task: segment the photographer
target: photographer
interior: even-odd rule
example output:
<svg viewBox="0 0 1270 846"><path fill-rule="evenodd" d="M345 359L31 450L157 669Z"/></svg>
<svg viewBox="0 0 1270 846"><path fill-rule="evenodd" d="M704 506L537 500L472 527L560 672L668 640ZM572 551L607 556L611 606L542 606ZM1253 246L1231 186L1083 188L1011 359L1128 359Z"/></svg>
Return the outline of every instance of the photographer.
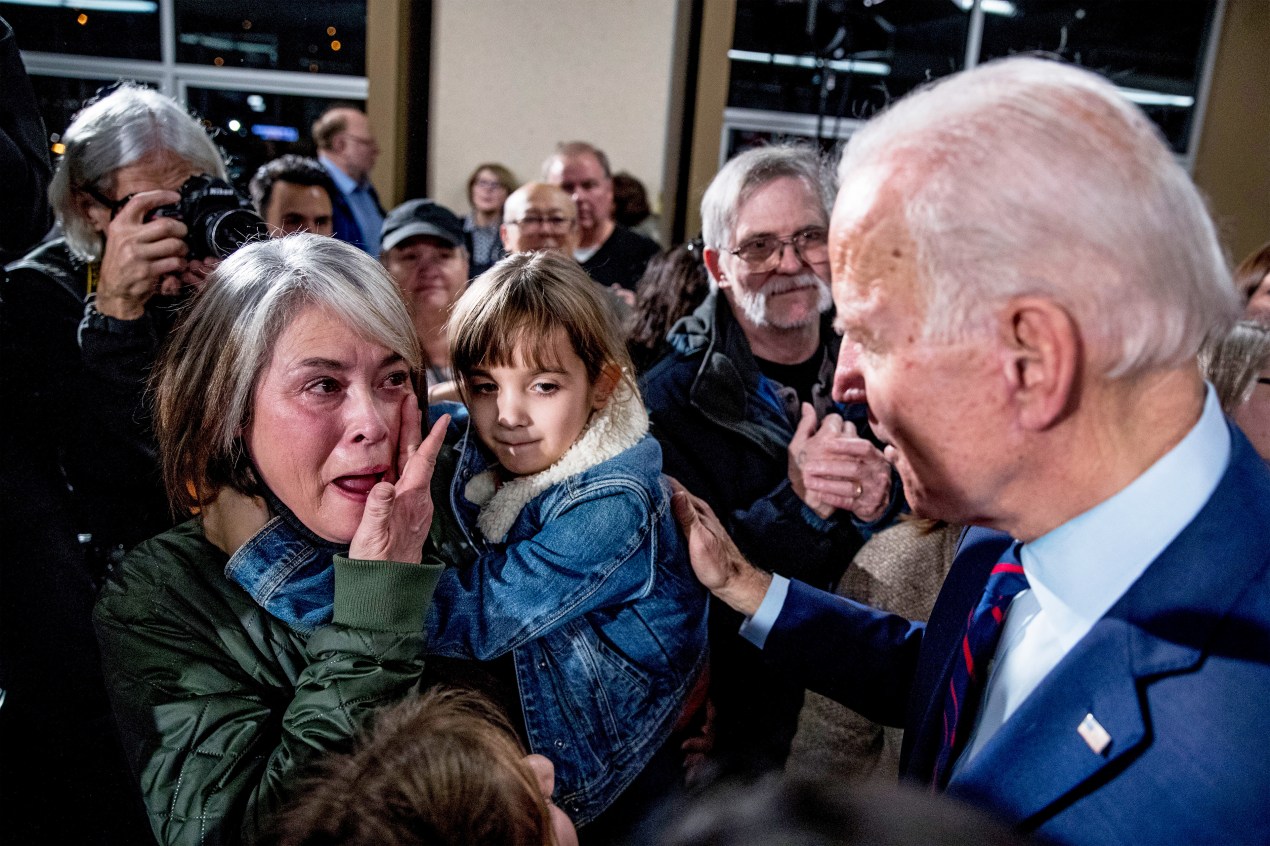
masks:
<svg viewBox="0 0 1270 846"><path fill-rule="evenodd" d="M127 547L172 525L158 475L144 392L149 369L188 287L197 286L215 263L190 231L178 215L190 200L179 191L189 177L204 174L224 180L226 171L220 153L200 125L173 100L152 90L125 84L82 109L63 136L66 149L53 178L49 195L64 236L40 246L10 266L3 293L12 333L11 381L21 399L12 433L18 453L63 475L73 493L69 506L74 533L91 547L89 567L98 571Z"/></svg>
<svg viewBox="0 0 1270 846"><path fill-rule="evenodd" d="M122 551L174 524L161 483L145 393L146 379L185 292L200 283L215 261L195 258L208 238L183 187L190 176L226 177L222 157L201 126L168 96L126 84L85 106L62 136L66 148L48 192L64 237L42 244L8 267L0 292L3 309L2 381L7 399L0 458L6 550L2 569L3 684L7 696L0 717L5 753L4 813L24 842L134 842L147 831L109 717L90 618L96 587ZM41 797L82 800L81 829Z"/></svg>

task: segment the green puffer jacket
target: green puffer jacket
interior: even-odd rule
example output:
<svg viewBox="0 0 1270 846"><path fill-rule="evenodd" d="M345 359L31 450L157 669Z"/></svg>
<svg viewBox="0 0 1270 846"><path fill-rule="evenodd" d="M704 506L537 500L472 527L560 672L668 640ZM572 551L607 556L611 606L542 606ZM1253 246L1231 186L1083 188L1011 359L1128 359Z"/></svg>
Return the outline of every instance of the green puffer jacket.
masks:
<svg viewBox="0 0 1270 846"><path fill-rule="evenodd" d="M299 771L325 751L345 746L370 711L403 698L418 682L423 669L423 626L442 564L434 555L426 556L423 565L335 558L334 621L305 637L270 615L224 575L227 556L207 540L195 519L141 544L130 554L97 603L95 617L107 684L123 741L143 793L154 832L163 844L253 843L263 835Z"/></svg>

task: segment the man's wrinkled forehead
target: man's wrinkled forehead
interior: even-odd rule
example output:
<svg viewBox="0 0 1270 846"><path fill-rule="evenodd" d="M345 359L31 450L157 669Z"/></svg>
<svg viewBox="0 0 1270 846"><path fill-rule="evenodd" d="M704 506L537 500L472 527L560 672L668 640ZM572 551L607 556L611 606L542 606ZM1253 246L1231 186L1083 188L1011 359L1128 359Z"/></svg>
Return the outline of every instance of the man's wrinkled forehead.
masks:
<svg viewBox="0 0 1270 846"><path fill-rule="evenodd" d="M830 257L836 304L841 309L872 301L882 294L907 298L916 292L918 266L916 245L911 236L904 215L903 178L897 179L894 167L871 166L846 173L835 204L830 226Z"/></svg>

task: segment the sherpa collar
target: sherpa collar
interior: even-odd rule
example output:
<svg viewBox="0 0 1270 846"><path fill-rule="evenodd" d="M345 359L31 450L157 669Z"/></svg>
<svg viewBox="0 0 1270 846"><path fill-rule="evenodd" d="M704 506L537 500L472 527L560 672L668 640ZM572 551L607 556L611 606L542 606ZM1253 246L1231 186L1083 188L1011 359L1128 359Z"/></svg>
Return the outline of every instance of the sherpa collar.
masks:
<svg viewBox="0 0 1270 846"><path fill-rule="evenodd" d="M471 502L481 507L476 524L489 541L501 544L523 508L535 497L552 486L614 457L638 443L648 431L649 425L647 413L637 392L623 379L609 401L591 420L581 436L554 465L538 473L513 479L495 489L496 466L473 477L466 485L463 495Z"/></svg>

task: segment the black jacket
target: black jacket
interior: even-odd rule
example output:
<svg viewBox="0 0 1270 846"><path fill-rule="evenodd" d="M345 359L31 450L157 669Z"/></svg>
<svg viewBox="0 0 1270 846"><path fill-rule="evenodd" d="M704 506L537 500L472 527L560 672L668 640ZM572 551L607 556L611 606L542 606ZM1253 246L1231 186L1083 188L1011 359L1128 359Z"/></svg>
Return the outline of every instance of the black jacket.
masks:
<svg viewBox="0 0 1270 846"><path fill-rule="evenodd" d="M663 446L664 470L709 504L748 559L759 567L821 587L829 587L839 577L863 541L861 527L841 514L822 520L797 497L788 480L787 447L795 432L799 405L791 389L781 387L762 375L742 329L725 298L715 291L690 315L678 321L667 338L673 350L645 374L641 384L652 421L652 431ZM779 674L764 665L758 651L737 636L741 616L717 601L711 605L712 695L717 711L717 749L726 767L749 770L780 766L788 753L802 699L802 689L785 682ZM821 375L811 394L818 413L837 411L867 433L863 407L839 407L829 396L839 343L826 318L821 328ZM893 508L878 522L890 522Z"/></svg>
<svg viewBox="0 0 1270 846"><path fill-rule="evenodd" d="M86 312L88 269L60 239L41 245L10 266L0 292L5 308L5 382L13 402L4 441L4 457L31 464L34 472L61 477L70 489L69 513L77 534L91 534L93 544L105 548L129 547L170 527L173 523L163 492L146 398L146 384L161 340L174 319L175 302L169 298L153 297L143 317L129 322Z"/></svg>

